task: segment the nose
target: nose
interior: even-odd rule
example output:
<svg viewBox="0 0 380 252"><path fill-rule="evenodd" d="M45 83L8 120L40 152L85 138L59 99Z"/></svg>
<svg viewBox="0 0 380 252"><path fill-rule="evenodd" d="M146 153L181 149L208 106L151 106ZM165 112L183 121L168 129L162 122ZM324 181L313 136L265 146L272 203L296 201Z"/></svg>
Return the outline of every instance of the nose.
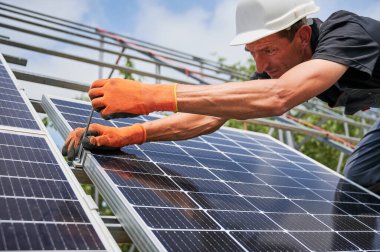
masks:
<svg viewBox="0 0 380 252"><path fill-rule="evenodd" d="M256 68L257 72L261 73L264 72L265 72L269 65L269 61L265 59L262 57L256 57L258 56L254 57L254 59L256 63Z"/></svg>

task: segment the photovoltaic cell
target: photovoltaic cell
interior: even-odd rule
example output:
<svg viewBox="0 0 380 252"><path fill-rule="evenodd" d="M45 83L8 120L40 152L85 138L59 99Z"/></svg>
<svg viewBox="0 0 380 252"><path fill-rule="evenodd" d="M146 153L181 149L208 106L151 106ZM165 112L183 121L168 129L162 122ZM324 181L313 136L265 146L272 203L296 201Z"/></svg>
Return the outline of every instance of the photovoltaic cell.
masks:
<svg viewBox="0 0 380 252"><path fill-rule="evenodd" d="M20 134L0 132L0 249L6 250L105 250L95 230L83 209L70 185L64 175L45 139L41 137Z"/></svg>
<svg viewBox="0 0 380 252"><path fill-rule="evenodd" d="M17 89L14 77L0 53L0 203L0 251L35 250L39 251L44 250L100 250L104 251L111 248L116 248L116 244L111 246L99 237L100 229L99 224L94 224L94 220L82 199L77 197L81 194L75 187L80 185L73 185L74 181L70 180L63 168L61 157L57 157L54 150L49 143L51 143L46 131L39 127L37 114L24 94Z"/></svg>
<svg viewBox="0 0 380 252"><path fill-rule="evenodd" d="M19 128L34 129L38 130L40 129L32 114L29 109L25 103L24 99L21 95L14 82L11 78L4 65L0 63L0 125L15 127Z"/></svg>
<svg viewBox="0 0 380 252"><path fill-rule="evenodd" d="M265 135L223 128L216 132L187 141L150 143L122 148L119 152L109 154L89 153L85 168L91 169L95 182L111 187L103 192L111 201L121 195L118 204L111 205L121 215L126 218L126 211L130 213L128 226L131 237L141 249L178 251L329 251L380 250L379 233L380 202L379 198L323 167L310 159ZM43 104L57 125L67 125L60 115L87 116L91 108L89 104L63 99L45 97ZM152 120L156 117L141 116L133 119L117 119L120 121L106 121L116 127ZM142 230L149 233L143 242L138 241ZM67 134L72 128L66 126L62 134Z"/></svg>

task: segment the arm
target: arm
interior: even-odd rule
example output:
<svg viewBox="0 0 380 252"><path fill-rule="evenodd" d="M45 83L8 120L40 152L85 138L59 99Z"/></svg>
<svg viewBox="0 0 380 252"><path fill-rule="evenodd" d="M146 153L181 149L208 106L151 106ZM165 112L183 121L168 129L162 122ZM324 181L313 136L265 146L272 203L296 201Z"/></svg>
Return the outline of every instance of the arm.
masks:
<svg viewBox="0 0 380 252"><path fill-rule="evenodd" d="M177 113L168 117L162 118L157 120L120 128L111 127L98 124L91 124L89 128L89 137L85 137L83 141L83 146L88 149L101 149L120 148L127 145L136 144L141 144L145 142L158 141L168 141L183 140L195 137L204 134L208 134L218 129L224 124L227 119L208 116L181 113ZM62 154L72 161L77 156L80 146L80 142L84 133L84 128L77 128L69 134L62 149Z"/></svg>
<svg viewBox="0 0 380 252"><path fill-rule="evenodd" d="M254 80L245 82L229 83L219 85L205 86L178 85L177 92L178 111L190 113L229 117L230 118L245 119L280 115L297 105L319 94L327 89L335 83L344 73L348 67L337 63L325 60L314 59L295 66L284 74L281 78L277 79Z"/></svg>
<svg viewBox="0 0 380 252"><path fill-rule="evenodd" d="M88 94L92 100L92 106L106 119L114 118L118 116L133 116L141 114L148 114L154 111L172 111L206 115L225 118L245 119L280 115L297 105L321 93L334 84L344 74L348 67L344 65L330 61L319 59L312 59L296 66L289 70L278 79L260 80L255 80L244 82L238 82L215 85L154 85L144 84L134 81L118 79L100 80L94 82Z"/></svg>
<svg viewBox="0 0 380 252"><path fill-rule="evenodd" d="M143 124L146 131L146 142L155 141L168 141L183 140L195 137L200 135L212 133L221 127L228 119L209 116L182 113L178 113L171 116L148 122Z"/></svg>

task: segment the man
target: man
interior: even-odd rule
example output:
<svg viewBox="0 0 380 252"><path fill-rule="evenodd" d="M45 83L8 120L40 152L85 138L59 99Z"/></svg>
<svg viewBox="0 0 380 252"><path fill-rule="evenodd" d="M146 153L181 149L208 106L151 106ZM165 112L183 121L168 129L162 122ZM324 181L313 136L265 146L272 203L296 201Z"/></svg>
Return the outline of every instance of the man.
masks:
<svg viewBox="0 0 380 252"><path fill-rule="evenodd" d="M280 115L297 105L317 96L331 106L345 106L346 114L352 114L360 110L380 106L380 70L379 55L380 33L380 22L345 11L339 11L333 14L322 24L315 18L310 24L305 20L307 16L320 10L312 0L289 0L285 1L267 0L241 0L238 4L236 14L237 35L231 45L245 45L245 50L251 54L256 62L257 70L255 80L222 84L217 86L172 84L168 85L148 85L133 81L118 79L98 80L93 83L89 92L93 107L106 119L144 114L156 111L173 111L178 113L166 118L122 128L113 128L94 124L90 126L92 136L87 139L86 146L92 148L105 146L120 147L131 144L141 144L149 141L182 140L213 132L219 128L230 118L245 119ZM380 145L379 123L361 141L348 162L345 171L348 177L365 186L372 186L380 181L380 163L377 159ZM84 129L75 129L67 139L62 153L72 159L76 154Z"/></svg>

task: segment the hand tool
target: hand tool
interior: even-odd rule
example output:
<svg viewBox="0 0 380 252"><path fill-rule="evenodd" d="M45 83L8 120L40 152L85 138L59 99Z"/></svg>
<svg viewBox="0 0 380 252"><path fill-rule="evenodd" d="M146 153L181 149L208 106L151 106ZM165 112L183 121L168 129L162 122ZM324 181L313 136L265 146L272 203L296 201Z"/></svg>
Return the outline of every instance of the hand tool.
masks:
<svg viewBox="0 0 380 252"><path fill-rule="evenodd" d="M83 144L82 144L85 137L87 136L89 127L91 123L94 112L94 108L92 108L90 114L88 118L86 127L81 140L80 147L78 154L79 164L82 164L83 154ZM115 65L118 65L119 62L126 48L127 47L122 47L122 49L116 61ZM111 78L113 73L115 69L113 67L108 77L109 80Z"/></svg>

